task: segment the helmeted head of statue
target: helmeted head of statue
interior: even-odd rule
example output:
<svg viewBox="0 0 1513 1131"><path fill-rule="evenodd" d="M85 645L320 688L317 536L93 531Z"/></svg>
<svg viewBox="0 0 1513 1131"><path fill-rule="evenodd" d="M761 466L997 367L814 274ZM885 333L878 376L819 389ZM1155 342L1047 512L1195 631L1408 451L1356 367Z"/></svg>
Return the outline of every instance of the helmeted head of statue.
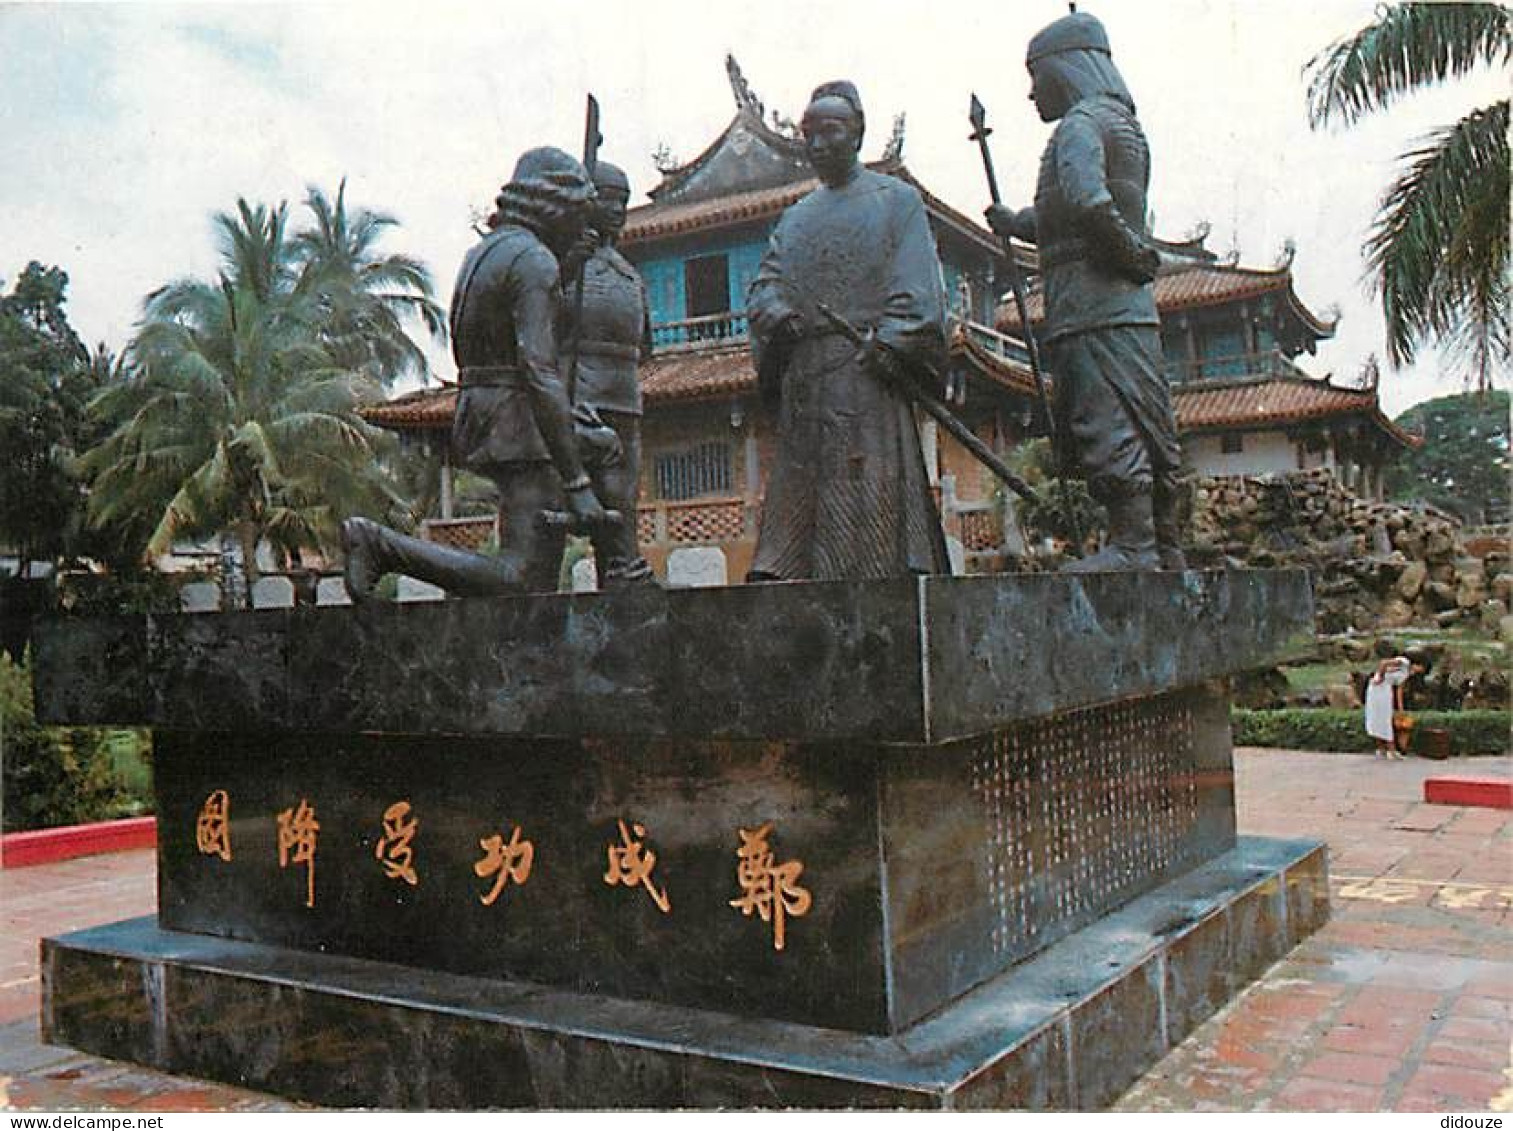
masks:
<svg viewBox="0 0 1513 1131"><path fill-rule="evenodd" d="M859 151L865 130L865 117L858 91L853 82L844 79L821 84L814 90L801 122L801 130L809 160L824 183L833 187L846 183L857 169Z"/></svg>
<svg viewBox="0 0 1513 1131"><path fill-rule="evenodd" d="M594 167L593 180L597 195L594 224L601 236L613 241L624 227L631 190L627 175L621 167L599 159Z"/></svg>
<svg viewBox="0 0 1513 1131"><path fill-rule="evenodd" d="M579 237L590 218L590 208L595 198L595 190L587 172L579 161L563 150L552 147L537 147L520 155L510 181L501 190L495 201L496 209L487 222L490 230L505 224L516 224L532 230L555 251L561 254Z"/></svg>
<svg viewBox="0 0 1513 1131"><path fill-rule="evenodd" d="M1133 112L1133 101L1113 62L1106 29L1098 19L1089 13L1073 12L1054 21L1031 38L1027 51L1026 63L1031 79L1031 97L1043 121L1057 121L1080 100L1098 95L1113 97L1125 102Z"/></svg>

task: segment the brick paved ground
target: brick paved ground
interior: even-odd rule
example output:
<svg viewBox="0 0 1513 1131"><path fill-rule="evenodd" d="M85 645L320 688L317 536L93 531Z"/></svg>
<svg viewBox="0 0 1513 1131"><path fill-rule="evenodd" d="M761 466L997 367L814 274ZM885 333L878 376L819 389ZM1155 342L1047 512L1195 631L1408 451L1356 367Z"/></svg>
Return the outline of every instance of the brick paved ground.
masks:
<svg viewBox="0 0 1513 1131"><path fill-rule="evenodd" d="M1319 837L1329 842L1333 912L1330 923L1184 1042L1121 1099L1117 1110L1513 1111L1513 811L1422 804L1422 780L1442 774L1507 776L1507 759L1383 762L1368 756L1245 751L1236 758L1240 829L1262 835Z"/></svg>
<svg viewBox="0 0 1513 1131"><path fill-rule="evenodd" d="M1254 834L1327 839L1330 845L1334 914L1331 922L1158 1064L1117 1105L1121 1111L1209 1110L1438 1111L1513 1110L1513 811L1422 805L1422 780L1439 773L1508 775L1508 760L1379 762L1371 757L1243 750L1236 758L1240 830ZM0 1107L40 1109L297 1110L296 1106L264 1095L152 1072L40 1044L37 1029L36 937L148 913L155 901L152 854L136 852L0 873Z"/></svg>

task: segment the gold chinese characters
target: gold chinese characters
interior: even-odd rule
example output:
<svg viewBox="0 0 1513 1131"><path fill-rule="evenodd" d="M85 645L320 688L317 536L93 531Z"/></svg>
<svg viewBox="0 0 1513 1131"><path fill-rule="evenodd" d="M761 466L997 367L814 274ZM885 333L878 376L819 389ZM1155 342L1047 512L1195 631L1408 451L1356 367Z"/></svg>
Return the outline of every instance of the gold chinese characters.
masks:
<svg viewBox="0 0 1513 1131"><path fill-rule="evenodd" d="M381 864L385 875L392 879L402 879L411 886L417 886L419 881L413 862L414 858L413 840L419 828L419 821L412 814L409 802L402 800L390 806L383 814L383 834L375 847L375 857Z"/></svg>
<svg viewBox="0 0 1513 1131"><path fill-rule="evenodd" d="M755 830L739 829L739 839L737 877L743 895L728 902L747 916L757 913L763 922L772 922L774 933L773 948L781 952L785 947L785 920L786 916L801 917L809 912L812 902L811 892L796 884L805 866L797 859L777 865L767 839L774 829L774 822L768 821Z"/></svg>
<svg viewBox="0 0 1513 1131"><path fill-rule="evenodd" d="M306 906L313 908L315 904L315 859L318 834L320 827L313 809L303 797L296 808L286 809L277 815L279 868L302 864L307 866L307 891Z"/></svg>
<svg viewBox="0 0 1513 1131"><path fill-rule="evenodd" d="M744 916L771 924L773 949L782 952L787 946L788 920L806 916L813 906L812 892L800 883L806 864L797 859L779 862L770 843L776 822L768 821L755 828L738 828L736 879L740 894L726 902ZM606 867L599 877L608 887L640 888L662 914L669 915L673 907L668 887L655 873L661 857L651 846L647 827L633 819L616 819L617 836L604 843ZM363 838L384 877L415 888L421 883L416 843L422 823L409 798L393 801L381 812L376 840ZM511 825L508 839L502 831L477 840L484 854L471 865L475 876L492 883L478 898L483 906L494 906L508 885L524 886L531 877L537 848L518 825ZM310 800L302 796L295 805L276 813L278 868L305 867L305 907L316 907L315 865L322 825ZM226 789L216 789L205 797L195 821L195 844L199 853L228 863L233 860L230 826L231 797Z"/></svg>
<svg viewBox="0 0 1513 1131"><path fill-rule="evenodd" d="M486 906L493 904L507 883L512 880L518 885L523 885L529 877L534 857L534 845L530 840L521 840L521 829L516 825L507 844L500 833L480 840L479 844L485 851L485 857L474 864L474 873L483 879L491 875L496 877L494 885L488 894L480 897L480 901Z"/></svg>
<svg viewBox="0 0 1513 1131"><path fill-rule="evenodd" d="M201 854L216 856L227 862L232 861L229 821L230 797L225 789L213 791L202 804L196 823L196 846Z"/></svg>
<svg viewBox="0 0 1513 1131"><path fill-rule="evenodd" d="M629 828L623 819L617 822L621 842L619 846L607 844L608 870L603 877L605 883L612 886L622 884L627 887L643 886L655 905L665 914L670 912L670 901L665 887L659 889L652 881L651 874L657 860L656 853L644 845L646 833L644 826L634 823Z"/></svg>

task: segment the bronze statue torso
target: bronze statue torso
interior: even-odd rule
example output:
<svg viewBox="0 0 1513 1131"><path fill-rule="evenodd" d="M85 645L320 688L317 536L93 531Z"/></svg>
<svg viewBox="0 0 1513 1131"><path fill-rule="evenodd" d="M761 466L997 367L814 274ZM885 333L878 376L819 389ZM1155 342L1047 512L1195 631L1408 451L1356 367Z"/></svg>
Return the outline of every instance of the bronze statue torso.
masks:
<svg viewBox="0 0 1513 1131"><path fill-rule="evenodd" d="M557 261L548 248L528 229L505 224L468 251L458 275L450 315L452 342L461 387L454 416L452 439L455 457L465 466L482 471L494 465L550 458L535 422L524 374L533 357L555 357L555 321L560 304Z"/></svg>
<svg viewBox="0 0 1513 1131"><path fill-rule="evenodd" d="M1089 210L1112 204L1123 222L1135 233L1144 233L1151 158L1145 136L1134 114L1116 98L1100 96L1081 100L1061 119L1041 158L1035 201L1035 223L1045 288L1048 339L1111 325L1159 325L1152 287L1131 280L1100 259L1099 250L1085 218Z"/></svg>
<svg viewBox="0 0 1513 1131"><path fill-rule="evenodd" d="M585 264L582 322L578 338L579 353L574 401L598 410L640 416L643 404L636 370L647 343L647 307L643 284L633 265L611 245L601 246Z"/></svg>

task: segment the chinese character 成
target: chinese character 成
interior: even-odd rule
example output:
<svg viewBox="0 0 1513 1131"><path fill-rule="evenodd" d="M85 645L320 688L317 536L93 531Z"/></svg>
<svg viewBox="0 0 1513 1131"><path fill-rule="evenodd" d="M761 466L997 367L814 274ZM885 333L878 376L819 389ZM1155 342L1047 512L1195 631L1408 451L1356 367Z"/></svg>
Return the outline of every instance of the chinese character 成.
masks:
<svg viewBox="0 0 1513 1131"><path fill-rule="evenodd" d="M656 853L644 845L646 830L641 824L634 824L628 829L625 820L618 820L618 828L622 843L619 847L612 844L606 846L608 859L608 870L603 877L605 883L612 886L619 884L629 887L644 886L653 902L664 914L670 912L670 901L665 888L659 890L651 881L651 873L657 859Z"/></svg>
<svg viewBox="0 0 1513 1131"><path fill-rule="evenodd" d="M494 885L489 894L479 897L484 906L491 905L498 897L506 883L512 880L517 884L524 884L529 877L534 854L534 847L531 841L521 839L521 829L516 826L508 843L498 834L479 840L480 845L485 851L485 857L474 864L475 874L480 877L497 876Z"/></svg>
<svg viewBox="0 0 1513 1131"><path fill-rule="evenodd" d="M305 799L301 799L297 808L287 809L277 815L279 866L286 869L290 864L307 866L307 907L315 907L314 871L317 837L320 826L316 819L315 811Z"/></svg>
<svg viewBox="0 0 1513 1131"><path fill-rule="evenodd" d="M375 856L380 862L386 875L392 879L402 879L412 886L418 885L418 877L413 865L414 852L412 842L418 830L419 821L411 813L410 803L402 800L391 805L383 814L383 834L375 848Z"/></svg>
<svg viewBox="0 0 1513 1131"><path fill-rule="evenodd" d="M781 951L785 946L785 916L801 917L809 911L812 901L810 891L796 884L805 866L796 860L777 865L767 840L775 824L769 821L755 830L739 829L740 846L737 851L739 862L736 875L743 894L729 903L748 917L755 911L764 922L772 922L774 926L774 949Z"/></svg>
<svg viewBox="0 0 1513 1131"><path fill-rule="evenodd" d="M229 796L226 790L216 790L207 797L200 810L196 824L196 845L201 854L218 856L224 861L232 861L232 855L229 831Z"/></svg>

